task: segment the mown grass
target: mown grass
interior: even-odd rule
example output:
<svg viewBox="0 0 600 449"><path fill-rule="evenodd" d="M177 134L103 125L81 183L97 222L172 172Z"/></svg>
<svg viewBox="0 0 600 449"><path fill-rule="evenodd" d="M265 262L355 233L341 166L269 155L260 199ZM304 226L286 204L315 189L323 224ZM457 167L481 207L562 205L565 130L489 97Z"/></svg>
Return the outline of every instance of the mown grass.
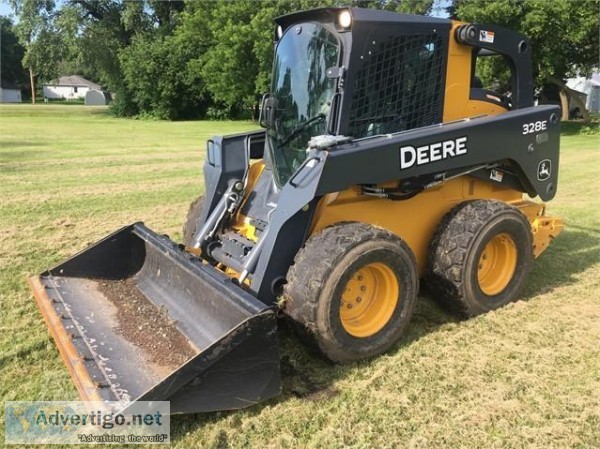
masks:
<svg viewBox="0 0 600 449"><path fill-rule="evenodd" d="M600 213L598 165L599 135L583 136L569 123L563 136L559 190L548 211L567 220L567 228L536 264L523 295L523 300L490 314L463 322L445 312L423 295L405 341L387 354L372 361L348 366L333 366L312 354L282 324L281 335L284 390L280 397L244 411L173 417L172 426L173 447L433 447L437 448L528 447L600 447ZM40 272L122 225L142 219L153 229L179 240L181 225L190 201L203 190L201 174L204 142L212 134L225 134L255 128L249 122L168 122L121 120L108 117L102 107L0 105L0 294L2 318L0 337L0 392L4 400L61 400L78 398L25 284L25 276Z"/></svg>

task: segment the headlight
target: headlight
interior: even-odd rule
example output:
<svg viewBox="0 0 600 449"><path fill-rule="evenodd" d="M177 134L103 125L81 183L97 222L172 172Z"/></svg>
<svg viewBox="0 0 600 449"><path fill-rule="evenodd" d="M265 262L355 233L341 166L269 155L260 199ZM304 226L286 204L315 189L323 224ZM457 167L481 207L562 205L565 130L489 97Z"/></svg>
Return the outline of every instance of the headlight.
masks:
<svg viewBox="0 0 600 449"><path fill-rule="evenodd" d="M352 18L351 14L349 10L344 10L339 13L338 19L338 23L341 28L348 28L351 26L352 22Z"/></svg>
<svg viewBox="0 0 600 449"><path fill-rule="evenodd" d="M276 32L278 40L279 38L280 40L283 34L283 30L281 26L279 25L277 28Z"/></svg>

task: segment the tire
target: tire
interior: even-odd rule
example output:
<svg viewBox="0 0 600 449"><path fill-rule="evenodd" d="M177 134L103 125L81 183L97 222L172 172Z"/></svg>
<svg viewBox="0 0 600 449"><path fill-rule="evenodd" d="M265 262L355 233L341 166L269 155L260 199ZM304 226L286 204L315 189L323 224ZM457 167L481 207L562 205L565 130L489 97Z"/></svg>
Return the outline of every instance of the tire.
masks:
<svg viewBox="0 0 600 449"><path fill-rule="evenodd" d="M329 227L310 237L304 246L297 254L293 265L289 270L284 292L284 313L291 318L292 324L297 333L333 362L343 363L370 358L386 351L401 338L410 319L416 302L418 290L418 276L415 258L407 244L389 231L362 223L343 223Z"/></svg>
<svg viewBox="0 0 600 449"><path fill-rule="evenodd" d="M440 224L432 240L429 252L427 283L436 298L464 316L470 317L494 310L516 300L531 268L533 259L531 226L525 216L517 209L501 201L489 200L476 200L461 204L449 212Z"/></svg>
<svg viewBox="0 0 600 449"><path fill-rule="evenodd" d="M186 246L192 246L197 231L196 227L204 206L204 196L202 195L195 200L191 203L189 208L183 228L183 244Z"/></svg>

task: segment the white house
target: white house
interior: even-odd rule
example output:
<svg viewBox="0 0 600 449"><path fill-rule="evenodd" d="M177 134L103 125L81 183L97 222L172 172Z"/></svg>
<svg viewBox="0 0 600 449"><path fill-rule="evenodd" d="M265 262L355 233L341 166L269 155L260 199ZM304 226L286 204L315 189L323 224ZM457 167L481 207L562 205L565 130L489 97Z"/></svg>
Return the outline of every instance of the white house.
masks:
<svg viewBox="0 0 600 449"><path fill-rule="evenodd" d="M578 92L582 98L588 112L600 112L600 72L594 72L590 78L578 77L569 79L566 83L568 87Z"/></svg>
<svg viewBox="0 0 600 449"><path fill-rule="evenodd" d="M2 82L0 85L0 103L19 103L22 101L21 94L21 90L15 85L8 83Z"/></svg>
<svg viewBox="0 0 600 449"><path fill-rule="evenodd" d="M63 76L51 83L43 85L43 92L44 98L51 99L73 99L84 98L87 92L92 89L101 89L101 86L77 75L73 75L69 76Z"/></svg>

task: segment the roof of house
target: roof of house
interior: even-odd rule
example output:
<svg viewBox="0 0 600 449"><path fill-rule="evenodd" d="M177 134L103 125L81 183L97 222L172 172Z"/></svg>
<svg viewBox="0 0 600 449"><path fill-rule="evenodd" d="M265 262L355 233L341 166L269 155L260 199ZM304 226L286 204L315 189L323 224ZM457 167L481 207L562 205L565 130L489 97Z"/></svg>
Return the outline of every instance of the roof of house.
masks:
<svg viewBox="0 0 600 449"><path fill-rule="evenodd" d="M55 80L47 85L67 86L88 87L92 89L101 89L101 86L86 79L78 75L72 75L68 76L62 76L57 80Z"/></svg>
<svg viewBox="0 0 600 449"><path fill-rule="evenodd" d="M594 72L590 78L580 77L575 77L571 78L566 81L566 85L571 89L579 92L585 94L590 94L593 87L600 87L600 72Z"/></svg>

